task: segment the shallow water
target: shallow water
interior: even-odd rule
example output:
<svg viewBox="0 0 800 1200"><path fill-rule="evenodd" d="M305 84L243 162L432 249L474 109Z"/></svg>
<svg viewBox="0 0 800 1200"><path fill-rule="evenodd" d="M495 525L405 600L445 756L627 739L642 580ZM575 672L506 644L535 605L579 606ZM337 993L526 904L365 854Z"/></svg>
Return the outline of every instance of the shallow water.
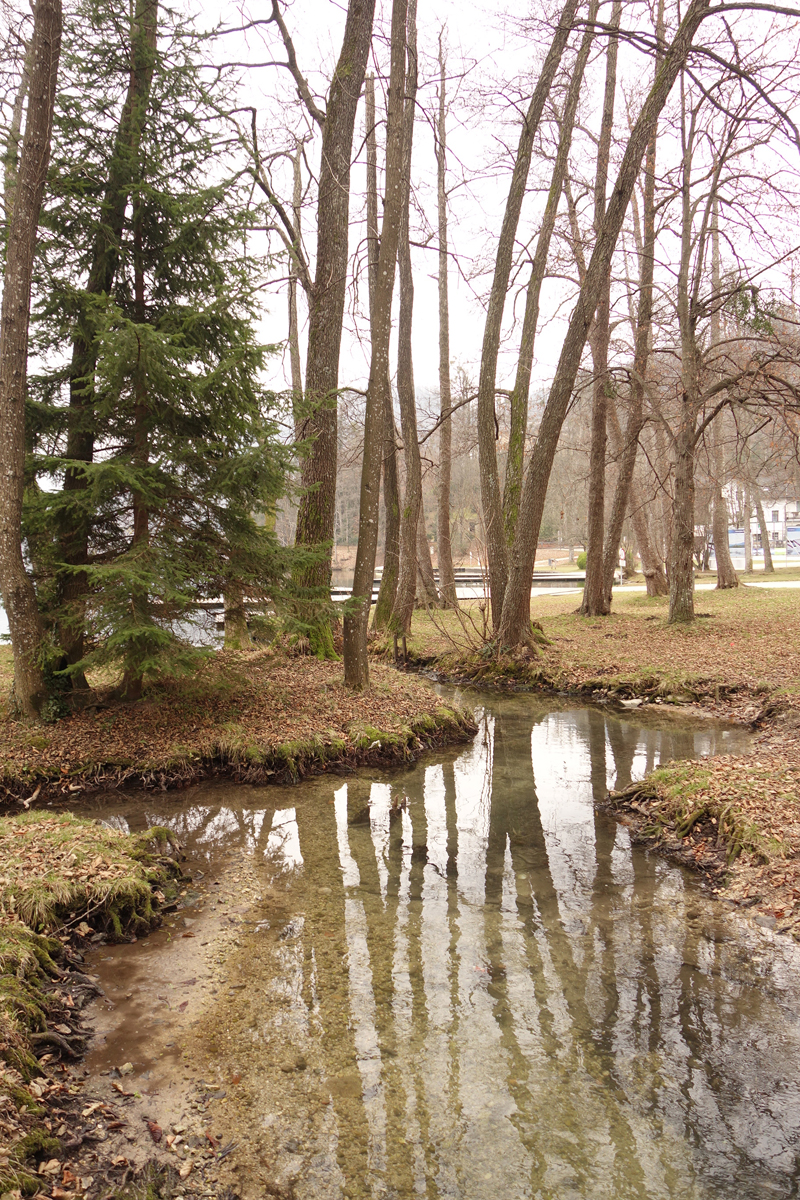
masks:
<svg viewBox="0 0 800 1200"><path fill-rule="evenodd" d="M235 1069L245 1096L253 1193L315 1197L545 1198L549 1200L790 1197L799 1194L800 965L795 945L727 915L688 874L631 846L626 830L592 808L595 797L670 758L741 750L745 735L708 724L692 730L587 709L571 710L516 696L487 700L478 736L471 746L428 756L413 769L314 780L292 789L210 785L178 797L122 798L110 820L124 828L167 823L182 835L193 861L244 849L251 857L262 893L239 937L238 968L248 987L210 1001L204 1035L223 1079Z"/></svg>

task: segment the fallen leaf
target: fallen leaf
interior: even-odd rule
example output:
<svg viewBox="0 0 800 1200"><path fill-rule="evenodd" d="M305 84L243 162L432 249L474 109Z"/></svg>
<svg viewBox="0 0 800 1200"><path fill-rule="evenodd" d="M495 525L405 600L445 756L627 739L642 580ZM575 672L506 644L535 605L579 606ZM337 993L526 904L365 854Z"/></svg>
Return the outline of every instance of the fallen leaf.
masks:
<svg viewBox="0 0 800 1200"><path fill-rule="evenodd" d="M179 1170L179 1177L182 1179L186 1179L192 1171L194 1164L192 1160L186 1160L181 1166Z"/></svg>
<svg viewBox="0 0 800 1200"><path fill-rule="evenodd" d="M161 1127L156 1123L148 1120L147 1126L154 1143L158 1144L161 1141L163 1134Z"/></svg>

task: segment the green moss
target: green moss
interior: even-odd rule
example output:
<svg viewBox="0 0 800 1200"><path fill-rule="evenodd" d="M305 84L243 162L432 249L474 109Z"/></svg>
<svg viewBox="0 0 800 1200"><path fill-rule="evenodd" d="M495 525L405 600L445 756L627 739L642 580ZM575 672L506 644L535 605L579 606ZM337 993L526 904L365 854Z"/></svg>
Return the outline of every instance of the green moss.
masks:
<svg viewBox="0 0 800 1200"><path fill-rule="evenodd" d="M18 1162L23 1163L56 1157L62 1153L62 1145L58 1138L52 1136L42 1129L34 1129L27 1134L15 1145L13 1155Z"/></svg>

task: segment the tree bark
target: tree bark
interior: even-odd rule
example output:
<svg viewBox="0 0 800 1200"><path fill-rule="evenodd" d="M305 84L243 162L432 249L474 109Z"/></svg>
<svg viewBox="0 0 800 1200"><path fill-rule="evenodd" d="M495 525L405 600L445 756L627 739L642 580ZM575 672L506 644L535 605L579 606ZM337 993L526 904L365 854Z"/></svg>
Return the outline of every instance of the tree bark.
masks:
<svg viewBox="0 0 800 1200"><path fill-rule="evenodd" d="M131 73L113 149L85 294L87 300L77 322L70 369L70 394L66 456L69 463L64 476L64 504L58 530L60 555L67 568L58 581L60 615L57 635L68 666L78 663L84 656L84 615L88 582L81 567L87 563L92 520L87 496L90 480L86 465L92 462L94 451L94 382L97 359L95 323L91 298L111 293L116 274L126 211L139 162L139 150L149 103L157 40L158 8L156 0L137 0L131 31ZM80 671L73 674L74 687L85 687L87 682Z"/></svg>
<svg viewBox="0 0 800 1200"><path fill-rule="evenodd" d="M755 498L755 503L756 511L764 554L764 569L765 573L774 573L775 568L772 560L769 533L761 500L756 491Z"/></svg>
<svg viewBox="0 0 800 1200"><path fill-rule="evenodd" d="M385 390L383 461L384 535L384 557L380 588L373 618L373 628L378 630L388 627L397 594L400 554L400 498L398 476L396 432L390 383ZM376 115L374 77L370 74L365 82L365 104L367 167L367 222L369 297L371 325L377 276L380 237L378 214Z"/></svg>
<svg viewBox="0 0 800 1200"><path fill-rule="evenodd" d="M446 179L446 63L440 31L439 38L439 100L438 115L435 127L435 148L437 164L437 196L439 245L438 262L440 423L437 510L437 547L440 601L443 608L458 608L452 555L450 505L452 462L452 401L450 367L448 261L448 221Z"/></svg>
<svg viewBox="0 0 800 1200"><path fill-rule="evenodd" d="M488 563L493 627L499 626L508 574L508 567L495 439L495 395L497 364L505 303L512 266L515 240L531 161L534 140L551 87L569 37L577 8L577 0L566 1L523 123L497 249L494 274L487 313L482 347L478 394L478 439L481 494Z"/></svg>
<svg viewBox="0 0 800 1200"><path fill-rule="evenodd" d="M9 623L14 660L14 690L16 703L22 715L37 720L48 697L41 657L43 631L34 587L25 567L21 543L21 525L24 484L25 430L25 401L27 386L27 364L33 260L49 159L62 26L61 0L37 0L34 12L28 105L7 243L0 325L0 589Z"/></svg>
<svg viewBox="0 0 800 1200"><path fill-rule="evenodd" d="M302 496L297 516L296 542L305 546L332 546L334 534L338 419L338 372L347 276L351 153L356 112L365 74L373 24L374 0L349 0L342 46L330 90L323 126L318 202L316 269L310 300L303 435L311 444L301 466ZM301 587L326 593L330 586L331 564L330 550L326 560L307 568L297 579ZM326 620L312 632L312 647L319 656L334 657L332 630Z"/></svg>
<svg viewBox="0 0 800 1200"><path fill-rule="evenodd" d="M709 10L711 0L692 0L666 54L661 70L644 103L630 136L597 242L570 322L526 477L520 507L520 529L513 548L507 596L503 606L499 637L501 644L514 646L529 638L530 591L536 548L552 462L600 291L622 224L646 147L654 135L658 117L689 51L693 37Z"/></svg>
<svg viewBox="0 0 800 1200"><path fill-rule="evenodd" d="M685 422L676 439L676 448L670 566L669 575L669 623L688 623L694 621L694 577L693 560L694 538L694 451L695 447L694 410L690 402L685 401Z"/></svg>
<svg viewBox="0 0 800 1200"><path fill-rule="evenodd" d="M344 623L344 676L346 685L356 690L367 688L369 681L367 638L378 530L379 495L385 407L388 383L391 310L402 208L403 127L407 0L393 0L392 15L390 84L387 111L386 167L386 189L374 305L370 369L366 409L360 497L359 528L352 597Z"/></svg>
<svg viewBox="0 0 800 1200"><path fill-rule="evenodd" d="M602 283L593 326L589 339L594 373L589 474L589 497L587 527L587 562L585 584L580 612L588 616L608 615L610 609L610 599L604 587L603 552L605 529L605 486L608 398L611 381L608 369L608 356L610 336L611 261ZM605 90L597 157L595 186L594 225L596 236L600 233L606 209L606 198L616 87L618 39L612 32L607 49ZM621 0L614 0L610 24L612 31L618 30L621 16Z"/></svg>

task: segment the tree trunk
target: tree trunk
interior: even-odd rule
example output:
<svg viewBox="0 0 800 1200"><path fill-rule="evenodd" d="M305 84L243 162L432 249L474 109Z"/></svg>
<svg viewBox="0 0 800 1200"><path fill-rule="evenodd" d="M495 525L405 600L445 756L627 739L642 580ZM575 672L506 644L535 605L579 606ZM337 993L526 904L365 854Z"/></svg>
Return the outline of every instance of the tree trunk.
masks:
<svg viewBox="0 0 800 1200"><path fill-rule="evenodd" d="M94 379L97 360L95 318L92 297L110 294L115 280L126 211L139 162L139 150L149 103L157 40L158 10L156 0L137 0L131 31L131 74L113 150L85 294L87 300L78 318L72 352L66 457L72 464L65 471L63 489L64 502L58 526L60 556L68 568L59 579L59 625L57 633L68 666L78 663L84 657L84 615L88 582L81 568L87 562L92 519L88 491L91 480L86 466L92 462L94 450ZM86 681L81 672L73 673L73 686L86 687Z"/></svg>
<svg viewBox="0 0 800 1200"><path fill-rule="evenodd" d="M143 676L141 667L143 640L137 633L136 626L147 626L149 614L149 598L147 588L133 586L130 606L133 623L132 634L127 644L120 695L127 700L138 700L142 695ZM134 380L134 427L133 464L135 470L143 471L147 468L149 457L149 415L146 374L140 362L136 368ZM141 194L137 194L133 201L134 315L137 324L144 325L146 318ZM132 498L133 524L131 556L134 560L147 552L149 541L149 512L144 494L134 486Z"/></svg>
<svg viewBox="0 0 800 1200"><path fill-rule="evenodd" d="M396 599L400 558L400 500L398 476L396 434L391 388L389 383L384 392L385 401L383 457L383 491L385 524L383 572L373 619L373 629L380 630L388 627ZM374 76L368 75L365 86L365 108L367 163L367 222L369 297L371 325L377 276L380 237L378 218L376 115Z"/></svg>
<svg viewBox="0 0 800 1200"><path fill-rule="evenodd" d="M753 570L751 520L751 510L752 506L749 488L745 485L742 494L743 520L744 542L745 570L746 574L752 574Z"/></svg>
<svg viewBox="0 0 800 1200"><path fill-rule="evenodd" d="M374 0L349 0L341 51L329 93L323 128L318 203L316 270L310 301L303 436L312 443L301 467L302 498L297 512L296 544L332 547L334 535L338 416L338 372L347 276L350 184L350 167L355 117L366 70L374 13ZM328 597L331 574L330 549L327 558L298 574L299 585ZM313 651L322 657L335 657L330 623L322 621L311 633Z"/></svg>
<svg viewBox="0 0 800 1200"><path fill-rule="evenodd" d="M431 562L430 550L426 530L424 512L424 507L421 503L417 531L416 559L417 563L417 596L423 607L437 607L440 603L433 568Z"/></svg>
<svg viewBox="0 0 800 1200"><path fill-rule="evenodd" d="M589 498L587 528L587 566L581 613L588 616L607 615L610 610L610 599L604 586L603 551L605 528L605 486L608 396L611 382L608 370L608 356L610 337L610 308L611 276L610 263L601 289L590 340L594 374L589 473ZM601 230L606 208L606 197L616 86L618 40L612 33L607 50L604 101L598 147L595 186L594 225L596 237ZM621 15L621 0L614 0L611 18L611 31L618 31Z"/></svg>
<svg viewBox="0 0 800 1200"><path fill-rule="evenodd" d="M19 151L22 134L22 120L29 87L33 45L31 39L24 47L23 63L18 87L14 100L6 141L4 167L3 200L6 230L8 229L12 214L19 162Z"/></svg>
<svg viewBox="0 0 800 1200"><path fill-rule="evenodd" d="M603 565L603 587L609 612L611 607L613 578L617 563L619 546L633 480L639 440L644 423L644 395L651 340L655 249L655 179L657 138L654 133L647 148L644 172L643 232L640 254L639 293L634 341L634 360L632 373L630 403L612 508L608 524ZM648 565L646 570L639 530L634 526L649 594L666 594L666 581L660 561L653 555L645 520L642 513L638 524L646 526L641 532L647 544ZM659 48L663 41L663 0L660 0L656 21L656 37ZM655 70L657 76L662 54L657 51Z"/></svg>
<svg viewBox="0 0 800 1200"><path fill-rule="evenodd" d="M14 660L14 690L17 707L27 718L38 719L48 696L41 659L43 632L35 591L22 557L21 524L24 483L25 431L28 341L33 260L49 159L62 26L61 0L37 0L34 12L28 106L7 242L0 326L0 589L9 623Z"/></svg>
<svg viewBox="0 0 800 1200"><path fill-rule="evenodd" d="M385 407L388 383L391 310L402 209L402 192L404 93L407 0L393 0L392 15L390 84L387 111L386 157L386 189L374 305L370 370L367 397L360 497L359 528L352 597L344 623L344 676L346 685L356 690L367 688L369 681L367 633L378 533L379 495Z"/></svg>
<svg viewBox="0 0 800 1200"><path fill-rule="evenodd" d="M446 179L446 65L441 31L439 37L439 100L438 117L435 127L435 148L437 164L437 195L439 244L438 265L440 416L437 512L437 546L440 600L442 608L458 608L452 555L450 515L450 504L452 461L452 420L450 415L452 406L450 367L448 266L448 223Z"/></svg>
<svg viewBox="0 0 800 1200"><path fill-rule="evenodd" d="M729 518L722 482L723 463L718 428L719 416L711 427L711 433L714 457L715 473L712 502L713 506L713 536L717 574L717 589L730 589L738 586L739 581L731 559L728 534Z"/></svg>
<svg viewBox="0 0 800 1200"><path fill-rule="evenodd" d="M594 27L598 6L597 0L592 0L589 11L587 26L571 76L559 132L559 141L546 205L538 235L530 279L528 284L515 383L510 398L510 428L503 499L503 515L506 546L511 547L516 531L523 480L530 383L542 285L545 277L550 244L555 225L566 172L583 76L595 33Z"/></svg>
<svg viewBox="0 0 800 1200"><path fill-rule="evenodd" d="M756 511L764 554L764 569L765 573L773 573L775 569L772 560L769 533L761 500L756 492L755 499L755 503Z"/></svg>
<svg viewBox="0 0 800 1200"><path fill-rule="evenodd" d="M290 373L292 393L292 404L296 439L300 440L302 429L302 404L303 388L299 333L297 290L298 278L294 263L290 263L288 298L288 339L290 359ZM295 244L300 247L302 234L301 224L302 184L300 163L301 159L301 147L298 142L293 159L293 185L292 220Z"/></svg>
<svg viewBox="0 0 800 1200"><path fill-rule="evenodd" d="M687 411L685 426L679 432L676 443L671 551L669 578L669 623L686 623L694 621L694 577L693 560L694 538L694 452L695 446L694 413L692 408L691 417Z"/></svg>
<svg viewBox="0 0 800 1200"><path fill-rule="evenodd" d="M487 313L482 348L478 395L478 438L481 493L489 573L492 617L495 630L499 625L508 573L508 567L495 439L495 394L497 363L505 304L513 260L515 240L530 166L534 140L553 81L567 43L577 8L577 0L566 0L552 41L523 123L496 254L494 275Z"/></svg>
<svg viewBox="0 0 800 1200"><path fill-rule="evenodd" d="M392 629L398 633L410 633L417 582L417 537L422 499L422 475L416 415L416 399L413 368L412 331L414 292L409 231L412 150L417 84L416 0L408 0L407 33L407 54L403 128L402 208L398 252L400 299L398 330L398 359L397 382L405 463L405 493L401 513L399 578L391 622Z"/></svg>
<svg viewBox="0 0 800 1200"><path fill-rule="evenodd" d="M226 584L224 591L224 645L226 650L242 651L252 648L252 640L247 622L247 616L242 586L238 580L230 579Z"/></svg>
<svg viewBox="0 0 800 1200"><path fill-rule="evenodd" d="M537 543L551 467L590 325L646 147L654 135L658 117L688 53L695 33L709 10L710 0L692 0L666 55L662 68L644 103L630 136L597 242L570 322L526 477L520 505L520 529L513 547L507 597L504 603L499 638L501 644L513 646L529 638L530 592Z"/></svg>
<svg viewBox="0 0 800 1200"><path fill-rule="evenodd" d="M646 512L639 500L635 483L632 480L629 491L630 514L646 584L648 596L668 595L669 588L661 560L653 548L648 527Z"/></svg>

